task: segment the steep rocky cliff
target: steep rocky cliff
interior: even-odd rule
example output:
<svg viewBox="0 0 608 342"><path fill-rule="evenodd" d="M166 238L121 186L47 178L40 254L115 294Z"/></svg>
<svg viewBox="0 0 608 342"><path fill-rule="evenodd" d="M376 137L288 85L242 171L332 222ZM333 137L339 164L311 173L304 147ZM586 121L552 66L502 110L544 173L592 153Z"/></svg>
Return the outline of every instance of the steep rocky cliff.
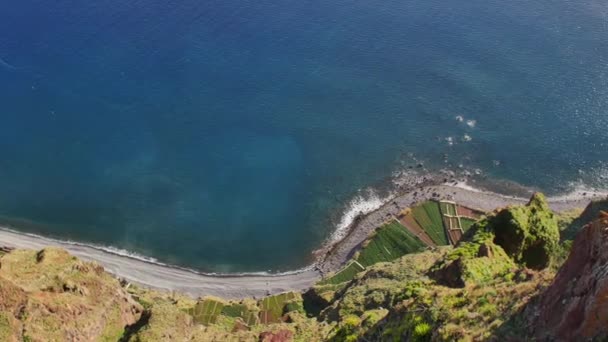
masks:
<svg viewBox="0 0 608 342"><path fill-rule="evenodd" d="M606 340L608 336L608 214L603 213L601 218L586 226L578 233L572 247L571 253L552 284L542 295L536 312L537 322L535 329L535 333L538 338L544 340Z"/></svg>

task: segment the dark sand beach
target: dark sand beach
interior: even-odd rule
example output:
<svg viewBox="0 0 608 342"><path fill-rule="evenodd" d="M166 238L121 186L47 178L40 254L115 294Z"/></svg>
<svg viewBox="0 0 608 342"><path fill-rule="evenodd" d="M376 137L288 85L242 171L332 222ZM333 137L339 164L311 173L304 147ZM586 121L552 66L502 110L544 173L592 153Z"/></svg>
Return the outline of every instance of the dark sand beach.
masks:
<svg viewBox="0 0 608 342"><path fill-rule="evenodd" d="M304 269L280 274L242 274L228 275L206 274L118 254L89 245L61 241L28 234L24 234L8 229L0 230L0 245L9 247L35 249L40 249L51 246L63 248L79 258L99 263L108 271L118 277L139 285L157 289L182 292L195 297L210 295L232 298L257 297L288 291L301 291L311 286L325 274L338 270L357 250L360 245L373 230L393 215L415 203L429 199L449 199L471 208L487 211L513 204L524 204L528 199L515 197L474 189L462 184L457 185L420 185L394 198L376 210L360 217L352 223L342 239L331 243L314 253L319 257L316 263ZM549 198L550 205L556 212L585 207L594 195L571 194L573 195Z"/></svg>

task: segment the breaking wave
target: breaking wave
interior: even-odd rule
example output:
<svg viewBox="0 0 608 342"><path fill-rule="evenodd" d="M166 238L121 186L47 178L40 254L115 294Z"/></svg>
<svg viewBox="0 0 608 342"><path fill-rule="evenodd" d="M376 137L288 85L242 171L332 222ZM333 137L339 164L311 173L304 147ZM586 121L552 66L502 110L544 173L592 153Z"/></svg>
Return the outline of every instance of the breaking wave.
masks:
<svg viewBox="0 0 608 342"><path fill-rule="evenodd" d="M71 246L87 249L91 249L104 252L119 257L132 259L147 263L169 268L182 270L196 274L201 275L217 277L232 277L255 276L265 276L269 277L278 276L292 275L314 270L316 265L312 264L295 270L274 273L268 272L258 272L226 273L206 272L198 271L190 268L174 265L164 263L159 261L155 258L146 256L130 251L112 246L104 246L67 240L61 240L43 236L36 234L23 232L7 227L0 227L0 231L6 231L18 235L26 236L37 240L46 241L67 249Z"/></svg>
<svg viewBox="0 0 608 342"><path fill-rule="evenodd" d="M383 198L379 196L374 189L368 188L363 193L358 195L350 201L345 210L331 237L330 242L333 243L337 242L344 238L348 232L348 229L358 216L370 213L380 208L392 198L392 194Z"/></svg>

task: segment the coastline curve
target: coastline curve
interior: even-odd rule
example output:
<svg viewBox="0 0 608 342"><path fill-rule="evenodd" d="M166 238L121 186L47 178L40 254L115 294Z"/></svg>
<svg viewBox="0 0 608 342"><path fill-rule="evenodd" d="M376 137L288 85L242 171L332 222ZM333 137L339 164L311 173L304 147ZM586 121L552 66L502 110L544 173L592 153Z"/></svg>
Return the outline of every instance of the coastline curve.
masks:
<svg viewBox="0 0 608 342"><path fill-rule="evenodd" d="M189 269L166 264L144 257L133 255L125 251L67 241L62 241L31 234L23 233L4 227L0 229L0 245L16 248L40 249L50 246L63 248L79 258L98 263L115 276L139 285L162 290L179 291L194 297L212 295L232 299L238 299L248 297L259 297L289 291L301 291L310 287L326 273L338 270L358 249L372 231L391 215L418 202L431 199L450 199L472 208L488 211L509 205L526 203L527 199L472 188L464 183L455 184L421 185L393 198L378 208L360 217L351 224L343 238L328 244L315 253L318 257L317 262L298 270L276 274L264 273L248 273L230 274L204 273ZM592 199L606 197L605 193L593 193L588 196L559 196L549 199L550 206L556 211L563 211L575 208L584 208Z"/></svg>

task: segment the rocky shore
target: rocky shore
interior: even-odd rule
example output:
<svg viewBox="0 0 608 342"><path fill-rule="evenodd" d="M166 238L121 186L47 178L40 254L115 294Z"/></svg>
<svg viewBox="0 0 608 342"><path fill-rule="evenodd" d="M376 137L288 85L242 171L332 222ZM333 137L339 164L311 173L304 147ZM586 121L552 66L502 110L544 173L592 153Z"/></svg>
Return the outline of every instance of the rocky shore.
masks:
<svg viewBox="0 0 608 342"><path fill-rule="evenodd" d="M528 198L506 195L472 188L456 181L445 184L439 184L435 179L427 178L419 185L400 195L395 197L377 210L371 213L358 217L349 228L345 237L339 242L325 248L322 252L318 266L322 273L337 271L346 261L350 259L373 230L380 225L406 208L411 207L415 204L430 199L454 201L464 206L487 212L510 205L527 203ZM571 196L562 196L548 199L551 208L555 211L560 212L579 208L584 209L591 200L602 198L600 194L584 194L578 194Z"/></svg>
<svg viewBox="0 0 608 342"><path fill-rule="evenodd" d="M227 275L204 274L189 270L150 262L116 254L86 245L76 244L20 233L6 229L0 231L0 245L15 248L40 249L50 246L59 247L82 259L99 263L109 272L124 280L151 288L182 292L194 297L209 295L231 298L259 297L289 291L299 291L309 288L325 274L339 269L357 250L373 230L393 215L397 215L402 210L418 202L430 199L449 199L471 208L489 211L512 204L524 204L528 199L471 189L457 183L433 185L439 183L436 179L424 177L400 189L403 194L395 197L377 210L359 217L351 224L344 238L331 244L315 252L318 260L315 264L302 270L274 275L257 274ZM592 198L586 197L564 197L549 200L552 209L558 211L585 207Z"/></svg>

